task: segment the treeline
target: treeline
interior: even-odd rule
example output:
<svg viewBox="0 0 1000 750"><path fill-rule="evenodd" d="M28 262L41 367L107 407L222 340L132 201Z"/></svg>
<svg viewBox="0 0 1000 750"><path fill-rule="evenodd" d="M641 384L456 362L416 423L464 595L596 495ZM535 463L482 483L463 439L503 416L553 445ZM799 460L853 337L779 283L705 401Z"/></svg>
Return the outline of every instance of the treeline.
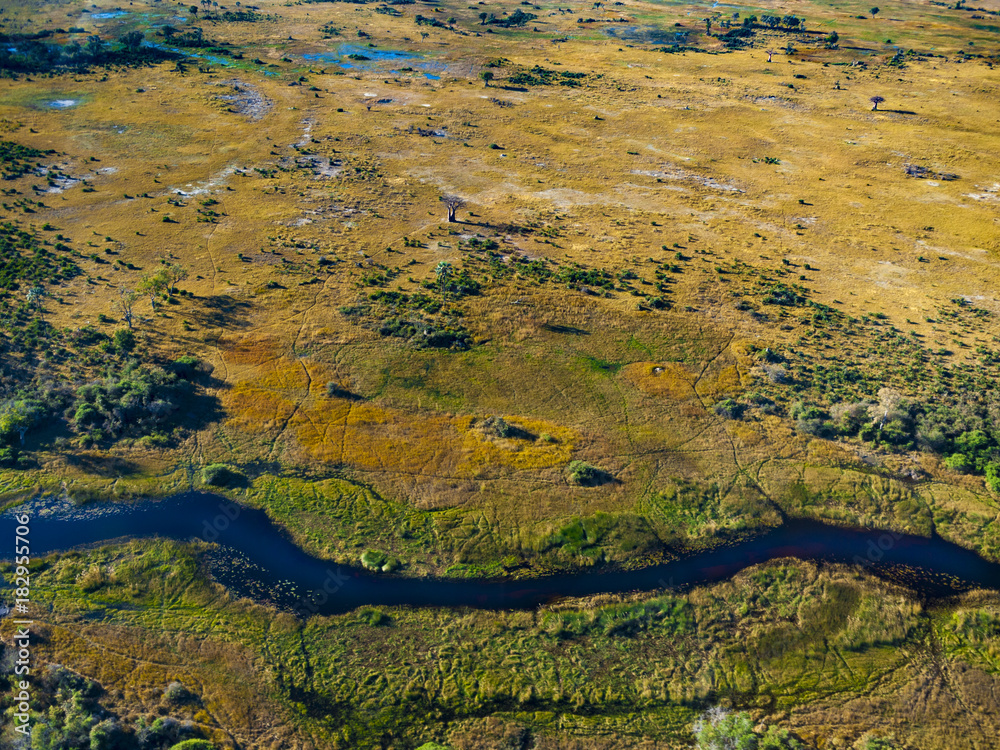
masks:
<svg viewBox="0 0 1000 750"><path fill-rule="evenodd" d="M195 380L201 369L198 359L186 356L165 365L141 362L126 355L134 346L134 334L129 329L119 329L112 338L90 331L107 352L117 351L123 355L120 366L109 367L105 375L77 387L44 383L23 386L0 404L0 462L13 463L21 457L27 434L36 428L57 432L60 423L85 446L105 444L125 438L134 438L147 445L165 445L174 438L181 418L189 409L191 399L197 395Z"/></svg>
<svg viewBox="0 0 1000 750"><path fill-rule="evenodd" d="M79 750L86 747L92 750L215 750L215 745L204 738L204 731L191 721L160 716L139 717L129 724L99 702L104 692L99 684L57 665L37 669L38 674L32 679L31 732L30 747L34 750ZM164 701L178 707L199 701L179 683L170 683L163 691ZM12 677L2 677L0 683L11 683L5 693L14 695ZM0 748L28 746L0 739ZM5 712L8 726L14 726L12 705Z"/></svg>
<svg viewBox="0 0 1000 750"><path fill-rule="evenodd" d="M133 67L153 64L167 60L180 59L176 53L143 45L144 35L136 30L124 34L113 43L109 43L94 35L88 36L84 44L74 41L64 44L42 41L43 34L23 35L1 35L0 40L0 72L7 77L18 74L42 73L68 70L83 72L95 66L116 66Z"/></svg>
<svg viewBox="0 0 1000 750"><path fill-rule="evenodd" d="M961 401L957 403L927 402L903 398L896 390L885 388L879 391L879 400L837 404L829 408L801 401L792 406L790 414L799 432L827 438L856 437L870 444L893 450L924 450L943 456L945 465L955 472L985 476L987 485L992 491L1000 493L1000 396L994 392L980 394L977 401Z"/></svg>
<svg viewBox="0 0 1000 750"><path fill-rule="evenodd" d="M68 433L84 445L103 444L129 438L156 445L168 444L179 432L183 415L194 414L205 420L215 413L214 402L201 394L196 381L208 370L192 357L185 356L173 361L152 361L139 347L132 327L122 327L110 335L92 326L58 329L45 320L44 304L55 284L82 273L69 238L55 232L53 244L43 233L57 230L47 223L39 234L9 221L0 223L0 328L5 334L0 340L5 366L0 372L0 462L19 462L29 433L43 431L52 440ZM145 275L136 290L125 294L117 308L123 322L131 326L133 301L141 294L148 295L155 313L157 298L171 299L177 283L188 275L181 266L166 264L156 272ZM115 319L100 315L101 323L112 324Z"/></svg>

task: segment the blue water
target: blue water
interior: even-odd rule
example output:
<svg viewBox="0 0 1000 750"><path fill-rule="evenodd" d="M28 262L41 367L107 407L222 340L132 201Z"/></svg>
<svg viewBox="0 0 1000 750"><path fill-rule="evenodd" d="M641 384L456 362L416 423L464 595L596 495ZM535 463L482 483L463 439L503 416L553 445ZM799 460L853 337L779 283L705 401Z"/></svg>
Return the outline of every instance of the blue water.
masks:
<svg viewBox="0 0 1000 750"><path fill-rule="evenodd" d="M239 63L243 63L242 67L249 67L244 60L235 60L218 56L195 52L145 40L142 44L149 47L172 52L188 57L203 60L224 67L240 67ZM268 75L276 75L276 72L258 68L258 72Z"/></svg>
<svg viewBox="0 0 1000 750"><path fill-rule="evenodd" d="M117 18L129 15L129 11L115 11L111 12L92 13L90 14L85 13L82 15L89 15L91 19L100 20Z"/></svg>
<svg viewBox="0 0 1000 750"><path fill-rule="evenodd" d="M205 556L213 576L238 596L246 596L306 615L343 613L365 605L475 607L490 609L531 609L557 598L687 587L728 579L745 568L777 559L794 558L852 564L933 597L975 588L1000 590L1000 565L937 537L927 538L869 529L850 529L797 519L748 539L639 570L598 569L525 580L415 579L400 575L376 575L365 570L312 557L294 544L284 530L274 525L264 511L244 507L212 494L191 492L160 501L94 504L78 507L67 501L40 498L0 514L0 540L12 540L0 546L0 559L12 559L16 512L30 515L30 549L35 559L59 550L136 538L158 537L186 541L197 538L220 546Z"/></svg>
<svg viewBox="0 0 1000 750"><path fill-rule="evenodd" d="M303 53L303 59L309 62L320 62L330 64L334 64L346 69L362 69L369 68L380 62L391 61L401 61L415 59L421 57L416 53L398 50L370 48L345 43L338 46L335 52L311 53ZM353 54L369 58L366 60L353 60L348 57Z"/></svg>
<svg viewBox="0 0 1000 750"><path fill-rule="evenodd" d="M441 76L436 75L429 73L424 73L425 77L432 80L440 80Z"/></svg>

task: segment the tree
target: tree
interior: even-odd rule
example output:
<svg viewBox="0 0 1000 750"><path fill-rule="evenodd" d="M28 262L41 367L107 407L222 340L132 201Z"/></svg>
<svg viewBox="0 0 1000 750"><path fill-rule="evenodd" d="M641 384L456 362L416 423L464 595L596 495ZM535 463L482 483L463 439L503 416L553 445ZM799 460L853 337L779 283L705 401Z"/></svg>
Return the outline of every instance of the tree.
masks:
<svg viewBox="0 0 1000 750"><path fill-rule="evenodd" d="M42 310L42 301L46 293L43 287L36 285L29 289L26 295L26 301L28 306L40 311Z"/></svg>
<svg viewBox="0 0 1000 750"><path fill-rule="evenodd" d="M168 288L168 277L166 272L162 269L153 274L147 274L142 277L138 286L137 291L147 294L150 299L152 309L155 311L156 307L156 298Z"/></svg>
<svg viewBox="0 0 1000 750"><path fill-rule="evenodd" d="M494 79L494 73L491 71L485 70L480 72L479 77L484 81L484 85L488 88L490 81Z"/></svg>
<svg viewBox="0 0 1000 750"><path fill-rule="evenodd" d="M444 204L447 210L447 221L453 223L457 221L456 216L456 211L466 205L466 200L456 195L451 194L440 197L440 199Z"/></svg>
<svg viewBox="0 0 1000 750"><path fill-rule="evenodd" d="M481 22L481 25L485 25L486 21L489 16L490 15L486 12L481 12L478 16Z"/></svg>
<svg viewBox="0 0 1000 750"><path fill-rule="evenodd" d="M710 34L712 22L712 20L710 17L704 19L706 27L706 34Z"/></svg>
<svg viewBox="0 0 1000 750"><path fill-rule="evenodd" d="M119 37L119 41L125 50L131 53L135 53L141 46L144 39L144 34L140 31L134 30L126 33Z"/></svg>
<svg viewBox="0 0 1000 750"><path fill-rule="evenodd" d="M884 97L880 96L874 96L869 99L873 104L873 111L877 111L879 104L885 101Z"/></svg>
<svg viewBox="0 0 1000 750"><path fill-rule="evenodd" d="M112 309L119 314L124 322L128 325L129 329L133 329L134 313L134 304L139 295L135 290L129 289L123 286L119 290L119 297L112 304Z"/></svg>
<svg viewBox="0 0 1000 750"><path fill-rule="evenodd" d="M774 52L773 48L766 51L766 52L768 56L767 62L770 63L772 62L772 59Z"/></svg>
<svg viewBox="0 0 1000 750"><path fill-rule="evenodd" d="M892 388L884 387L878 391L878 403L870 407L869 413L873 420L879 422L879 431L883 428L891 412L895 410L902 400L902 395L896 390Z"/></svg>
<svg viewBox="0 0 1000 750"><path fill-rule="evenodd" d="M757 738L753 730L753 722L747 712L730 713L719 707L710 710L695 723L694 730L698 750L756 750Z"/></svg>
<svg viewBox="0 0 1000 750"><path fill-rule="evenodd" d="M188 278L189 274L187 270L179 264L168 264L163 270L167 283L167 291L171 297L174 293L176 284Z"/></svg>
<svg viewBox="0 0 1000 750"><path fill-rule="evenodd" d="M869 12L871 15L873 19L874 19L876 15L880 12L880 10L877 6L870 8Z"/></svg>
<svg viewBox="0 0 1000 750"><path fill-rule="evenodd" d="M0 440L7 442L16 433L23 445L26 433L36 422L44 411L37 402L24 399L6 402L0 410Z"/></svg>
<svg viewBox="0 0 1000 750"><path fill-rule="evenodd" d="M435 267L435 275L439 284L439 287L442 294L444 293L445 286L452 275L453 269L452 264L446 261L442 261Z"/></svg>

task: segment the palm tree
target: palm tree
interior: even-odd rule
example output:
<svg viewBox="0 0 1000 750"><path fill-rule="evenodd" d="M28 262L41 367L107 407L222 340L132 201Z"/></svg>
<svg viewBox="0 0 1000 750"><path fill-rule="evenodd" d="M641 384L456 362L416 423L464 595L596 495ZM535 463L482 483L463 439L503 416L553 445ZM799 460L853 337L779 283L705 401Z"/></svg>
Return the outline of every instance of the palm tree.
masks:
<svg viewBox="0 0 1000 750"><path fill-rule="evenodd" d="M446 283L452 274L453 268L450 262L442 261L435 267L435 273L441 293L443 294Z"/></svg>

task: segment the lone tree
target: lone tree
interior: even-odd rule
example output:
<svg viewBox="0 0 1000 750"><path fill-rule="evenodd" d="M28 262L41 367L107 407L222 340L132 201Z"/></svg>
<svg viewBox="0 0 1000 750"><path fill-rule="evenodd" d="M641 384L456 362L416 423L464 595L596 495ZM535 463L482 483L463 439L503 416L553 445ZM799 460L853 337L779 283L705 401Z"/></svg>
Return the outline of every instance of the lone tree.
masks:
<svg viewBox="0 0 1000 750"><path fill-rule="evenodd" d="M445 195L440 198L441 202L443 202L447 210L447 217L448 221L453 223L457 221L456 216L456 211L466 205L466 201L462 198L456 195Z"/></svg>
<svg viewBox="0 0 1000 750"><path fill-rule="evenodd" d="M36 285L29 289L26 295L26 302L29 307L38 310L39 312L43 312L43 299L46 293L43 287Z"/></svg>
<svg viewBox="0 0 1000 750"><path fill-rule="evenodd" d="M869 99L873 104L873 111L878 110L878 105L886 100L881 96L874 96Z"/></svg>
<svg viewBox="0 0 1000 750"><path fill-rule="evenodd" d="M494 73L491 71L485 70L480 72L479 76L484 82L485 87L489 87L490 81L494 79Z"/></svg>
<svg viewBox="0 0 1000 750"><path fill-rule="evenodd" d="M151 308L155 313L156 307L156 298L167 289L169 285L168 277L165 271L161 270L153 274L147 274L143 276L137 288L137 291L147 294L150 299Z"/></svg>
<svg viewBox="0 0 1000 750"><path fill-rule="evenodd" d="M880 10L877 6L870 8L869 12L871 15L873 19L874 19L876 15L880 12Z"/></svg>
<svg viewBox="0 0 1000 750"><path fill-rule="evenodd" d="M443 296L445 288L453 273L453 268L451 263L446 261L442 261L435 267L435 275L439 284L439 289Z"/></svg>
<svg viewBox="0 0 1000 750"><path fill-rule="evenodd" d="M167 289L168 295L173 296L176 284L188 278L188 271L182 266L176 263L167 265L163 270L167 284Z"/></svg>
<svg viewBox="0 0 1000 750"><path fill-rule="evenodd" d="M139 295L135 290L129 289L123 286L119 290L119 298L113 302L112 306L113 310L119 314L124 322L127 324L129 329L133 329L134 315L134 304Z"/></svg>
<svg viewBox="0 0 1000 750"><path fill-rule="evenodd" d="M768 56L767 62L770 63L772 62L772 58L774 53L774 49L770 49L766 52Z"/></svg>

